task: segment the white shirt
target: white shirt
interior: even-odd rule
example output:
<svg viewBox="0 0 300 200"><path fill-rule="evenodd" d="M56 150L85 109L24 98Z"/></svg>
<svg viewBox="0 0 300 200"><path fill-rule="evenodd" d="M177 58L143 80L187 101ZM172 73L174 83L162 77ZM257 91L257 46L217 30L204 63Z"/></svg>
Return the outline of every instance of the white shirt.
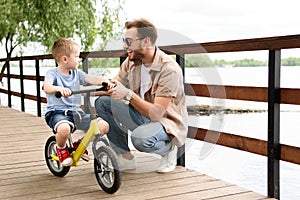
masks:
<svg viewBox="0 0 300 200"><path fill-rule="evenodd" d="M140 97L144 99L144 95L148 88L148 86L150 82L150 77L149 73L150 69L143 64L141 66L141 76L140 91Z"/></svg>

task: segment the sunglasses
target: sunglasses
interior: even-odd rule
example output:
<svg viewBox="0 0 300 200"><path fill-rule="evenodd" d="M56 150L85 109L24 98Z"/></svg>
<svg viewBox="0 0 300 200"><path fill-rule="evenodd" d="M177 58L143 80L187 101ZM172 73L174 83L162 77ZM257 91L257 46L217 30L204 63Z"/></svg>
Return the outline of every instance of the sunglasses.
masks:
<svg viewBox="0 0 300 200"><path fill-rule="evenodd" d="M135 39L127 38L123 38L123 41L127 46L131 46L133 41L141 40L145 38L138 38L134 40Z"/></svg>

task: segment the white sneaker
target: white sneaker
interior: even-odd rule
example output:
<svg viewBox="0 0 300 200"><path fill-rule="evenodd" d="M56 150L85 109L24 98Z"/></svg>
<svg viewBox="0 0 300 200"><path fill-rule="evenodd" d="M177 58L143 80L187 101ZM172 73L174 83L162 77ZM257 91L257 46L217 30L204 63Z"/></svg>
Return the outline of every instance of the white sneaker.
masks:
<svg viewBox="0 0 300 200"><path fill-rule="evenodd" d="M158 173L166 173L174 171L176 167L177 163L177 146L173 144L172 143L172 148L170 152L165 156L162 156L159 167L157 170Z"/></svg>
<svg viewBox="0 0 300 200"><path fill-rule="evenodd" d="M120 164L121 171L131 170L135 170L136 168L136 161L134 156L133 159L129 160L124 158L120 153L118 156Z"/></svg>

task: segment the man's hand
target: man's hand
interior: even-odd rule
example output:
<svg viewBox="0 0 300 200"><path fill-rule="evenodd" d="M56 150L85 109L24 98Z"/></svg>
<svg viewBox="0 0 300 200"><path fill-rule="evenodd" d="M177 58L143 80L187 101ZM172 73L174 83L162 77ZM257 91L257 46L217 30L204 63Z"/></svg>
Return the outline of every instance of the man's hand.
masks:
<svg viewBox="0 0 300 200"><path fill-rule="evenodd" d="M108 90L108 94L113 98L111 99L118 100L123 100L129 91L130 90L126 88L123 84L116 80L112 80L111 83L112 83L116 86Z"/></svg>

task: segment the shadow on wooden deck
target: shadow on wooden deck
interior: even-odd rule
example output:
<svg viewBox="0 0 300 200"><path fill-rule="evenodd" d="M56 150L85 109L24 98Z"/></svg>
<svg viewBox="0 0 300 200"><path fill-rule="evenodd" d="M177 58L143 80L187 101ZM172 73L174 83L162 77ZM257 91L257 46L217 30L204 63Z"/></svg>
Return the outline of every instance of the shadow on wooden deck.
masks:
<svg viewBox="0 0 300 200"><path fill-rule="evenodd" d="M88 162L81 161L78 167L73 167L67 175L63 178L56 177L51 174L46 165L44 158L44 145L47 139L52 133L42 118L1 106L0 105L0 199L6 199L21 200L28 199L32 200L37 199L62 199L66 200L83 199L118 199L122 200L167 199L194 199L238 200L271 199L262 195L212 177L178 166L174 172L167 174L159 174L155 172L160 160L149 154L135 152L137 159L138 169L135 171L123 173L123 179L121 187L115 194L111 195L102 191L97 182L94 174L92 161Z"/></svg>

